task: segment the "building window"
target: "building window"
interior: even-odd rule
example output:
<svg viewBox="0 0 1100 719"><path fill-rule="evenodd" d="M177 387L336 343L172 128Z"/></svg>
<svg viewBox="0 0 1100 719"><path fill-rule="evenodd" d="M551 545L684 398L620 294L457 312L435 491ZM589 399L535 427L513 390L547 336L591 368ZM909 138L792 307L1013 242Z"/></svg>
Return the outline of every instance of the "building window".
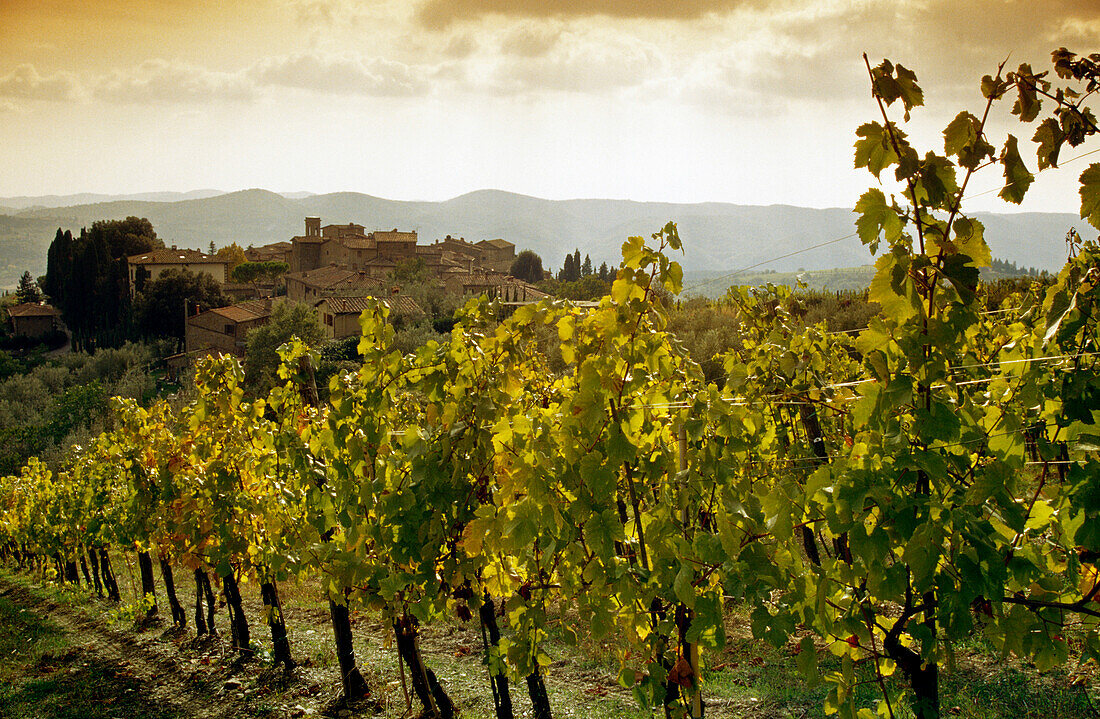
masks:
<svg viewBox="0 0 1100 719"><path fill-rule="evenodd" d="M331 327L334 325L334 319L332 315L326 313L324 316L325 324Z"/></svg>
<svg viewBox="0 0 1100 719"><path fill-rule="evenodd" d="M234 325L230 324L225 324L224 333L228 335L235 335L234 329Z"/></svg>

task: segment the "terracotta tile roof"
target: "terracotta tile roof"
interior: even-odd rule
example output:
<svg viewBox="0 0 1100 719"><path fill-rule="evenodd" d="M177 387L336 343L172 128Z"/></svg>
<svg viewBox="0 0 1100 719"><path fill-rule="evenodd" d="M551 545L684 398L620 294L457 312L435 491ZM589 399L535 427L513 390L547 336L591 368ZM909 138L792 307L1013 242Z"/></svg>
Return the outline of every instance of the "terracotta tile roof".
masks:
<svg viewBox="0 0 1100 719"><path fill-rule="evenodd" d="M334 265L306 271L290 273L286 276L288 280L295 280L322 291L336 291L355 288L362 289L380 289L386 285L381 279L370 277L366 273Z"/></svg>
<svg viewBox="0 0 1100 719"><path fill-rule="evenodd" d="M277 242L262 246L249 248L244 251L246 258L261 258L285 255L293 250L293 244L289 242Z"/></svg>
<svg viewBox="0 0 1100 719"><path fill-rule="evenodd" d="M412 315L416 316L425 314L423 310L411 297L404 295L389 296L384 300L394 314L403 315Z"/></svg>
<svg viewBox="0 0 1100 719"><path fill-rule="evenodd" d="M50 316L60 316L60 311L50 305L34 303L24 303L6 308L8 313L12 317L32 317L37 316L41 317Z"/></svg>
<svg viewBox="0 0 1100 719"><path fill-rule="evenodd" d="M271 298L256 300L251 300L224 307L211 309L207 312L218 315L237 323L252 321L270 316L271 312Z"/></svg>
<svg viewBox="0 0 1100 719"><path fill-rule="evenodd" d="M360 314L374 302L375 298L367 296L365 297L327 297L315 302L313 307L316 307L323 303L327 304L330 310L335 314L350 314L348 313Z"/></svg>
<svg viewBox="0 0 1100 719"><path fill-rule="evenodd" d="M378 298L369 296L347 297L330 297L321 299L314 303L315 307L325 302L334 314L352 314L359 315L376 301L380 299L387 305L394 314L409 315L420 315L424 312L411 297L404 295L396 295L383 298Z"/></svg>
<svg viewBox="0 0 1100 719"><path fill-rule="evenodd" d="M228 264L223 261L195 250L187 249L171 249L165 248L142 254L127 257L129 264L190 264L209 263Z"/></svg>
<svg viewBox="0 0 1100 719"><path fill-rule="evenodd" d="M515 244L499 238L497 239L487 240L483 240L476 243L477 246L488 245L500 249L515 248Z"/></svg>
<svg viewBox="0 0 1100 719"><path fill-rule="evenodd" d="M540 290L528 283L508 276L502 284L502 287L506 287L512 290L518 290L524 293L525 297L538 299L549 298L552 296Z"/></svg>
<svg viewBox="0 0 1100 719"><path fill-rule="evenodd" d="M475 285L492 285L501 284L505 277L500 274L488 272L475 272L462 279L464 285L470 286Z"/></svg>

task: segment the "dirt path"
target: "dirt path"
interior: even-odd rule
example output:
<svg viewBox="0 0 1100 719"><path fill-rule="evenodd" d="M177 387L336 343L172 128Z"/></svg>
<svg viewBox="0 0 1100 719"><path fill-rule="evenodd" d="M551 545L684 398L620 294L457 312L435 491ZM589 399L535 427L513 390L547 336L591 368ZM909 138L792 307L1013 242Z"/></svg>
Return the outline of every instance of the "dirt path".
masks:
<svg viewBox="0 0 1100 719"><path fill-rule="evenodd" d="M97 598L80 595L75 604L44 599L38 588L0 577L0 596L56 624L66 636L71 655L60 661L62 672L90 664L107 668L96 676L132 679L133 692L164 710L163 716L181 719L294 719L298 717L397 717L406 713L406 700L389 629L370 613L352 612L357 654L377 703L346 707L339 702L340 692L326 608L289 601L285 606L294 657L301 665L288 675L260 660L240 661L224 636L196 638L191 627L183 631L168 627L163 622L136 631L128 620L109 625L108 619L115 606ZM426 626L421 637L424 656L465 716L481 719L492 717L492 701L482 655L481 635L472 623L442 624ZM561 658L551 666L547 682L552 704L565 716L585 714L595 717L634 715L632 699L608 671ZM248 592L244 602L255 642L267 645L266 626L256 619L262 610L256 592ZM531 710L525 685L512 687L517 717ZM224 607L218 614L219 630L224 631Z"/></svg>
<svg viewBox="0 0 1100 719"><path fill-rule="evenodd" d="M321 715L327 712L316 706L323 697L322 689L306 669L286 677L281 670L261 670L257 662L242 662L217 638L195 638L189 634L159 625L138 632L104 625L87 606L73 607L44 599L23 587L0 579L0 595L57 625L67 637L70 650L55 663L70 666L73 673L91 661L110 669L107 674L133 681L139 686L144 700L181 719L216 719ZM303 704L286 703L297 697L312 699Z"/></svg>

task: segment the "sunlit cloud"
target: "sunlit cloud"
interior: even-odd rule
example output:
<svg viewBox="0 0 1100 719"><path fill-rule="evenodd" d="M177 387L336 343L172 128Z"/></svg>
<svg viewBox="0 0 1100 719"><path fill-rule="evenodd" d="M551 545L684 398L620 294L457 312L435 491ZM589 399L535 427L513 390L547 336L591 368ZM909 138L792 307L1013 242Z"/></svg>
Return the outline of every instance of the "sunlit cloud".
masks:
<svg viewBox="0 0 1100 719"><path fill-rule="evenodd" d="M726 13L741 7L766 5L765 0L679 0L672 2L665 0L426 0L418 8L417 17L425 27L440 30L460 21L478 20L485 16L494 16L541 18L566 18L604 16L616 18L634 18L680 20L699 18L711 14Z"/></svg>
<svg viewBox="0 0 1100 719"><path fill-rule="evenodd" d="M480 45L474 37L469 34L464 33L453 36L442 49L442 54L446 57L452 59L461 59L469 57L479 50Z"/></svg>
<svg viewBox="0 0 1100 719"><path fill-rule="evenodd" d="M540 37L535 35L507 36L504 42L520 43L517 54L502 57L487 77L487 82L481 89L497 94L535 94L545 92L601 93L619 89L635 87L668 75L669 63L663 52L652 44L632 37L600 33L584 34L567 32L549 37Z"/></svg>
<svg viewBox="0 0 1100 719"><path fill-rule="evenodd" d="M73 74L60 72L45 76L41 75L32 64L20 64L13 70L4 75L0 75L0 97L10 97L33 100L62 101L78 100L81 94L78 82Z"/></svg>
<svg viewBox="0 0 1100 719"><path fill-rule="evenodd" d="M501 51L507 55L516 55L526 57L539 57L548 53L557 43L561 36L561 29L556 27L548 27L544 24L527 23L513 29L505 34L500 45Z"/></svg>
<svg viewBox="0 0 1100 719"><path fill-rule="evenodd" d="M375 96L407 96L422 95L430 89L429 77L432 69L421 66L412 66L379 57L363 58L351 55L329 56L318 54L295 54L290 56L265 59L249 69L246 74L260 86L280 86L336 94L355 94Z"/></svg>
<svg viewBox="0 0 1100 719"><path fill-rule="evenodd" d="M216 72L154 58L128 70L116 70L96 82L94 93L97 97L110 102L127 103L200 102L217 100L226 101L248 101L255 98L255 87L251 80L241 73Z"/></svg>

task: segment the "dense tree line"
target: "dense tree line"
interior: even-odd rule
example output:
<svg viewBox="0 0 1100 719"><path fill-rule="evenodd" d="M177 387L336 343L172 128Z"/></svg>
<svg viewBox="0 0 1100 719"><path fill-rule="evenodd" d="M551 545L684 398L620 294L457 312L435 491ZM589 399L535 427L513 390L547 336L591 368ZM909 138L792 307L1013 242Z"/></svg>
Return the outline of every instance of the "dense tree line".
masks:
<svg viewBox="0 0 1100 719"><path fill-rule="evenodd" d="M127 257L165 247L148 220L131 216L123 220L106 220L94 222L90 228L83 228L75 239L70 232L59 229L47 252L47 268L43 289L58 309L71 332L74 348L92 350L100 346L117 346L130 337L131 325L131 309Z"/></svg>

